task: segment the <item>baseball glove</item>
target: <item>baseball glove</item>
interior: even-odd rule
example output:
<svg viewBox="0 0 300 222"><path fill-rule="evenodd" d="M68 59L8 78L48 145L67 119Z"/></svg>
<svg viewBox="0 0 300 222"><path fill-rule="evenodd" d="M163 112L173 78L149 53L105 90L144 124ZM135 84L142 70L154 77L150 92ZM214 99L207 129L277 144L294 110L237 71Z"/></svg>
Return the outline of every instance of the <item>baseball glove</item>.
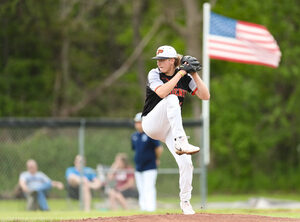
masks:
<svg viewBox="0 0 300 222"><path fill-rule="evenodd" d="M188 56L183 56L181 60L181 62L180 69L184 70L188 73L191 73L199 71L203 68L202 67L198 60L194 57L187 55Z"/></svg>

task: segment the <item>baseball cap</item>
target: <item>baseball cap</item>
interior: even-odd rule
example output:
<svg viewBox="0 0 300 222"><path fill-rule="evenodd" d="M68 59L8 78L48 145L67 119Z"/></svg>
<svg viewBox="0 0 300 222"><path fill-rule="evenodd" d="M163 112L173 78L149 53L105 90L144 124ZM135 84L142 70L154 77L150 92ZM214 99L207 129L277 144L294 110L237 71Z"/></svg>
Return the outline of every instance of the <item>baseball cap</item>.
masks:
<svg viewBox="0 0 300 222"><path fill-rule="evenodd" d="M137 122L141 122L142 120L142 113L140 112L136 114L134 118L134 121Z"/></svg>
<svg viewBox="0 0 300 222"><path fill-rule="evenodd" d="M156 56L154 57L152 57L152 59L156 59L156 60L160 59L175 58L177 57L177 53L175 49L171 46L165 45L164 46L160 46L157 50L156 52Z"/></svg>

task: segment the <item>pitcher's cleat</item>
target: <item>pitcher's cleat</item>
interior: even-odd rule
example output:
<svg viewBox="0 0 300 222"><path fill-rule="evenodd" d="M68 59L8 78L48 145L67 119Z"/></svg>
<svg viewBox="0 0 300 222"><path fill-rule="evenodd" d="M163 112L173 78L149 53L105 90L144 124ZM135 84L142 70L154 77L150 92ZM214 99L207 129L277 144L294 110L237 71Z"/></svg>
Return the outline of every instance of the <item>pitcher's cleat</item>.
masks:
<svg viewBox="0 0 300 222"><path fill-rule="evenodd" d="M195 213L195 212L192 207L189 201L182 201L181 203L180 201L180 206L182 210L183 214L188 215L196 214Z"/></svg>
<svg viewBox="0 0 300 222"><path fill-rule="evenodd" d="M178 155L187 154L191 155L196 153L200 151L200 148L192 145L188 143L188 137L183 136L175 138L175 151Z"/></svg>

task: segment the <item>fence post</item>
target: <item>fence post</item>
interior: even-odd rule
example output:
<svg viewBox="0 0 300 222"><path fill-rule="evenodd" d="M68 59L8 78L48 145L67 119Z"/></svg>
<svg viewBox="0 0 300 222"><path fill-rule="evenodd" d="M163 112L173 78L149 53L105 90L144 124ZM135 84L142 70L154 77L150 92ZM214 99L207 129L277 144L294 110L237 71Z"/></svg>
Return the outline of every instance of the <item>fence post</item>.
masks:
<svg viewBox="0 0 300 222"><path fill-rule="evenodd" d="M200 175L201 191L201 204L203 209L206 209L207 190L207 180L205 158L205 152L203 148L202 148L200 152L201 152L201 171Z"/></svg>
<svg viewBox="0 0 300 222"><path fill-rule="evenodd" d="M199 160L199 166L200 170L199 181L199 190L201 197L201 205L204 210L206 208L207 194L207 174L205 160L205 152L203 147L204 142L203 129L204 131L203 126L200 131L199 139L200 137L201 139L200 145Z"/></svg>
<svg viewBox="0 0 300 222"><path fill-rule="evenodd" d="M80 169L80 177L81 179L79 189L79 193L80 209L82 210L84 209L83 198L84 200L83 185L83 171L85 163L84 158L84 152L85 146L84 148L85 132L85 119L81 119L80 122L79 132L78 137L78 144L79 144L78 148L78 152L81 157L82 157L81 160L82 160L80 164L81 164Z"/></svg>

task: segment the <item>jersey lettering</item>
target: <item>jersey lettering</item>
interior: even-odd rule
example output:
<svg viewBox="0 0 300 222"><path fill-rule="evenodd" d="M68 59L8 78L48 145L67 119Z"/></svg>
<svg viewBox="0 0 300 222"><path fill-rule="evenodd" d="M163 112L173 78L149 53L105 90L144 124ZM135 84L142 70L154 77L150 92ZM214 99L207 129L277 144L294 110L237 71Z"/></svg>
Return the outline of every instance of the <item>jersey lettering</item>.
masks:
<svg viewBox="0 0 300 222"><path fill-rule="evenodd" d="M182 89L178 88L174 88L169 94L173 94L179 97L183 97L184 98L187 93L187 90Z"/></svg>

